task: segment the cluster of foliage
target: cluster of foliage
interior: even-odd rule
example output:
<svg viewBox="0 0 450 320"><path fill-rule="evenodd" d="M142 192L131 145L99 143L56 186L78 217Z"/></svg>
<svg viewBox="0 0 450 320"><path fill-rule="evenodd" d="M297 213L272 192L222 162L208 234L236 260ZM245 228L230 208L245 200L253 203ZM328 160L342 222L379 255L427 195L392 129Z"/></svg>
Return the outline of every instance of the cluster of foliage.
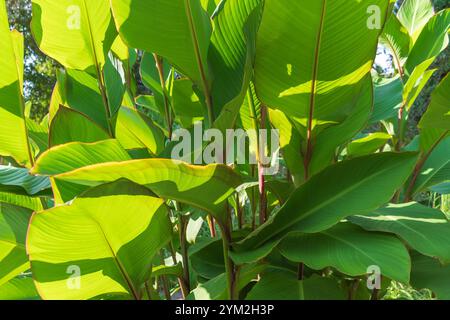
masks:
<svg viewBox="0 0 450 320"><path fill-rule="evenodd" d="M24 35L10 30L5 2L0 0L0 284L0 299L369 299L396 298L395 288L426 290L432 298L450 299L450 223L445 212L450 186L450 78L445 76L432 94L431 103L418 124L418 134L410 140L405 133L416 101L436 70L432 66L449 43L450 10L435 11L430 0L406 0L396 9L393 0L295 0L32 0L31 32L39 49L64 67L56 71L49 112L40 123L29 117L24 96ZM279 129L282 171L276 176L263 176L264 163L193 165L169 158L176 144L172 132L181 127L192 131L199 120L205 128L260 130L267 128ZM386 47L394 59L395 75L385 79L372 69L378 46ZM259 160L263 152L258 139L248 145ZM370 287L365 283L376 278L373 269L381 272L380 286ZM142 79L150 94L140 95L139 83ZM432 203L422 201L424 192L434 195ZM140 60L139 78L134 72L135 60ZM364 133L376 126L377 132Z"/></svg>

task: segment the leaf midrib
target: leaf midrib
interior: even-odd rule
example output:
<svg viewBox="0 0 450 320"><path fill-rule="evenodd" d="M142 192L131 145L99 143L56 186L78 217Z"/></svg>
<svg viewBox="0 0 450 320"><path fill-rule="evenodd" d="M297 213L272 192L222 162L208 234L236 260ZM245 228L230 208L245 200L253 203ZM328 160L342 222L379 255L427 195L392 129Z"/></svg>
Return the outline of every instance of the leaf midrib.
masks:
<svg viewBox="0 0 450 320"><path fill-rule="evenodd" d="M301 221L310 216L319 210L340 198L345 196L348 193L358 188L363 184L372 179L378 176L383 175L386 171L390 171L402 165L403 163L375 172L374 174L367 176L363 179L347 188L333 196L322 202L317 206L307 211L297 219L291 223L287 225L274 235L257 243L254 247L259 247L263 244L271 239L276 237L285 230L289 229L297 224L303 222ZM257 236L258 232L254 235ZM350 213L349 215L355 215ZM262 231L263 229L259 230Z"/></svg>
<svg viewBox="0 0 450 320"><path fill-rule="evenodd" d="M111 256L117 267L122 276L126 282L135 300L140 300L139 298L139 294L134 287L130 277L129 276L126 270L123 266L113 249L101 225L95 218L91 216L92 221L94 221L100 231L109 250L110 250Z"/></svg>

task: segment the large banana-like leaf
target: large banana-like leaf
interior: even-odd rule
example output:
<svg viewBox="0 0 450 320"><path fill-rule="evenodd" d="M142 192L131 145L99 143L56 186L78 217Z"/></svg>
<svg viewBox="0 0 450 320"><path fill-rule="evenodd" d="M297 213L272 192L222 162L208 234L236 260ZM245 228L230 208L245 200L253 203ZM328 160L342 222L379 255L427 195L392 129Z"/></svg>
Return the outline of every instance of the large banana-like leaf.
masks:
<svg viewBox="0 0 450 320"><path fill-rule="evenodd" d="M73 109L66 108L61 106L51 122L49 133L49 143L50 147L72 142L94 142L111 138L107 132L101 127L91 120L85 115Z"/></svg>
<svg viewBox="0 0 450 320"><path fill-rule="evenodd" d="M222 112L222 116L233 121L245 97L249 83L253 74L253 67L255 55L256 40L256 36L262 15L264 0L228 0L222 2L216 11L213 17L213 32L211 38L211 45L209 51L208 58L213 74L216 75L212 84L212 93L214 110L216 117Z"/></svg>
<svg viewBox="0 0 450 320"><path fill-rule="evenodd" d="M170 1L160 0L111 0L111 6L116 24L120 34L124 40L130 47L137 48L153 53L168 59L179 71L191 79L202 89L209 88L210 78L207 60L207 56L211 32L211 24L208 15L201 5L200 0L174 0Z"/></svg>
<svg viewBox="0 0 450 320"><path fill-rule="evenodd" d="M259 281L248 294L246 300L345 300L346 296L344 292L339 286L336 280L329 278L320 277L316 275L299 282L297 274L284 270L274 269L264 273Z"/></svg>
<svg viewBox="0 0 450 320"><path fill-rule="evenodd" d="M362 82L369 81L367 77L371 69L379 36L386 17L389 1L381 0L360 1L356 0L322 1L301 0L297 1L281 0L267 0L257 41L257 49L255 71L255 84L258 95L263 104L273 108L277 108L300 121L306 127L310 127L314 124L324 124L345 119L355 107L355 96L359 95ZM377 8L375 15L370 14L372 8ZM376 15L377 22L372 21Z"/></svg>
<svg viewBox="0 0 450 320"><path fill-rule="evenodd" d="M38 300L39 296L37 292L33 281L31 277L17 277L12 279L8 282L0 286L0 300Z"/></svg>
<svg viewBox="0 0 450 320"><path fill-rule="evenodd" d="M368 214L349 217L350 222L357 224L367 230L394 233L403 239L413 248L422 254L439 259L444 263L450 263L450 223L442 212L436 209L426 207L417 203L408 203L396 205L392 204Z"/></svg>
<svg viewBox="0 0 450 320"><path fill-rule="evenodd" d="M28 169L22 168L17 168L10 166L6 166L0 165L0 191L6 191L4 190L16 191L17 193L21 193L25 192L30 195L34 195L40 193L40 192L50 188L50 181L45 177L39 177L31 176Z"/></svg>
<svg viewBox="0 0 450 320"><path fill-rule="evenodd" d="M43 154L38 160L32 170L32 174L49 175L55 175L71 171L83 167L96 164L108 162L117 162L131 160L130 156L127 153L122 147L117 140L111 139L93 143L82 143L78 142L70 143L54 147Z"/></svg>
<svg viewBox="0 0 450 320"><path fill-rule="evenodd" d="M403 86L401 78L399 76L389 79L382 79L378 82L374 84L374 106L371 115L370 119L370 123L374 123L392 118L398 114L398 110L402 105L402 96Z"/></svg>
<svg viewBox="0 0 450 320"><path fill-rule="evenodd" d="M128 150L133 149L147 149L151 154L156 155L160 154L164 148L164 134L161 129L158 128L148 116L136 110L125 107L122 107L119 112L116 127L116 137L123 147Z"/></svg>
<svg viewBox="0 0 450 320"><path fill-rule="evenodd" d="M403 26L396 15L392 14L388 20L383 30L383 33L380 38L380 43L386 46L390 50L393 55L394 61L396 67L401 69L406 61L407 58L410 51L411 41L412 41L407 29L403 27Z"/></svg>
<svg viewBox="0 0 450 320"><path fill-rule="evenodd" d="M93 76L86 72L75 70L67 69L64 71L57 71L58 87L59 92L55 92L55 98L52 104L50 112L52 121L61 104L77 111L85 115L104 129L108 129L108 117L106 111L98 85L97 79ZM52 105L58 103L58 93L62 101L61 101L56 105Z"/></svg>
<svg viewBox="0 0 450 320"><path fill-rule="evenodd" d="M94 1L84 0L61 0L57 1L47 0L32 0L33 17L31 25L33 36L40 49L46 54L59 62L64 66L71 69L84 70L94 73L99 72L105 64L108 52L117 34L111 15L108 0L98 0Z"/></svg>
<svg viewBox="0 0 450 320"><path fill-rule="evenodd" d="M99 298L106 295L124 295L136 299L141 299L143 285L149 278L153 256L171 239L172 232L167 209L162 199L157 198L147 189L127 181L119 181L114 183L100 186L91 190L74 200L72 204L55 208L34 214L31 220L27 238L27 250L31 263L34 281L42 299L85 299Z"/></svg>
<svg viewBox="0 0 450 320"><path fill-rule="evenodd" d="M402 4L397 15L400 22L405 27L409 34L413 39L417 39L418 35L419 35L423 28L429 20L434 14L433 4L431 0L405 0Z"/></svg>
<svg viewBox="0 0 450 320"><path fill-rule="evenodd" d="M373 153L383 147L391 138L389 134L381 132L376 132L368 135L362 138L352 141L347 147L347 156L352 157L361 156Z"/></svg>
<svg viewBox="0 0 450 320"><path fill-rule="evenodd" d="M312 178L294 192L282 208L265 224L258 228L243 240L235 245L236 252L254 250L263 245L283 238L290 232L314 233L326 230L336 224L342 219L351 215L369 213L385 203L391 198L399 186L404 183L412 171L417 159L417 155L413 153L398 154L394 153L381 153L342 162L329 167Z"/></svg>
<svg viewBox="0 0 450 320"><path fill-rule="evenodd" d="M146 159L118 162L112 162L88 166L68 172L59 174L53 173L54 177L61 180L88 186L94 186L124 178L141 185L145 185L159 196L163 198L172 199L198 207L222 219L223 217L227 199L241 183L240 178L228 167L223 165L193 166L180 161L165 159ZM39 174L39 167L35 173Z"/></svg>
<svg viewBox="0 0 450 320"><path fill-rule="evenodd" d="M409 283L409 277L411 265L409 254L406 248L399 239L392 235L368 232L360 228L348 223L341 223L330 229L319 233L309 234L300 234L296 233L284 239L280 245L280 252L287 258L292 261L305 263L309 267L316 270L321 270L327 267L333 267L345 274L352 276L361 276L367 274L370 267L375 266L379 267L383 276L405 283Z"/></svg>
<svg viewBox="0 0 450 320"><path fill-rule="evenodd" d="M448 74L435 90L432 95L431 102L426 112L423 116L419 123L419 128L438 128L444 130L450 130L450 77Z"/></svg>
<svg viewBox="0 0 450 320"><path fill-rule="evenodd" d="M430 288L436 295L438 299L446 300L450 300L450 288L447 283L450 283L450 265L441 265L438 260L415 253L412 256L412 260L411 285L417 289Z"/></svg>
<svg viewBox="0 0 450 320"><path fill-rule="evenodd" d="M25 248L25 239L28 226L28 222L31 216L32 212L31 210L0 202L0 286L7 282L21 273L29 269L29 264Z"/></svg>
<svg viewBox="0 0 450 320"><path fill-rule="evenodd" d="M414 195L429 188L439 184L450 180L450 159L449 155L450 145L450 138L447 137L435 147L423 165L414 183L414 186L412 190L412 194Z"/></svg>
<svg viewBox="0 0 450 320"><path fill-rule="evenodd" d="M33 165L33 160L31 150L29 145L24 112L25 108L24 99L22 95L23 71L23 36L14 31L12 33L9 28L5 2L1 0L0 5L0 68L1 72L0 83L0 155L13 157L19 163L28 166Z"/></svg>
<svg viewBox="0 0 450 320"><path fill-rule="evenodd" d="M41 197L37 196L31 196L23 194L18 194L16 191L12 192L9 190L0 190L0 203L10 204L21 207L31 209L29 210L36 211L43 210L43 203Z"/></svg>
<svg viewBox="0 0 450 320"><path fill-rule="evenodd" d="M450 25L450 9L446 9L441 11L431 18L425 26L410 53L407 61L405 65L405 71L411 75L415 68L426 61L429 61L429 66L439 54L442 51L448 46L449 40L448 32Z"/></svg>

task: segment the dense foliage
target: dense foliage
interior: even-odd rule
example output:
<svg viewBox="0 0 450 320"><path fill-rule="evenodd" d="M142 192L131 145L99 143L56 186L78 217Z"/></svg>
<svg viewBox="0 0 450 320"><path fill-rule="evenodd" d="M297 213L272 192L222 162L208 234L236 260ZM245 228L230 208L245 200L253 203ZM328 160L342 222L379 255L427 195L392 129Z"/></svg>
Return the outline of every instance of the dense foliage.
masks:
<svg viewBox="0 0 450 320"><path fill-rule="evenodd" d="M428 294L430 298L450 299L450 228L449 215L450 173L450 78L434 66L448 64L450 9L435 10L430 0L404 0L398 8L393 0L168 0L32 0L31 33L43 60L56 75L48 113L39 123L29 112L30 91L37 88L26 84L24 73L30 63L25 54L24 35L10 28L5 1L0 0L0 285L0 299L380 299L398 298L397 287L414 297ZM244 162L226 146L212 150L210 144L239 129L261 133L268 129L278 133L279 153L265 147L262 135L249 136L247 147L258 163ZM192 133L195 139L186 142L192 151L177 161L173 156L180 145L180 132ZM373 64L378 51L385 50L392 58L392 71L388 74ZM428 108L418 112L418 102L430 90L429 81L436 81ZM279 163L280 171L269 176L264 158L271 158L271 164ZM198 128L214 133L197 136ZM410 119L420 113L417 126Z"/></svg>

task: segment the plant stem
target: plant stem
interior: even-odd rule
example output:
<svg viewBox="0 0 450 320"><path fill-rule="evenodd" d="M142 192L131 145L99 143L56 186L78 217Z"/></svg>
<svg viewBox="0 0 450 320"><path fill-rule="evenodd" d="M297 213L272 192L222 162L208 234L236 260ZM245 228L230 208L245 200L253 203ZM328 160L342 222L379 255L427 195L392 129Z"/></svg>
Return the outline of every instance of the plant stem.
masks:
<svg viewBox="0 0 450 320"><path fill-rule="evenodd" d="M208 213L207 220L207 221L210 232L211 237L214 238L216 237L215 220L213 216L209 214Z"/></svg>
<svg viewBox="0 0 450 320"><path fill-rule="evenodd" d="M166 83L164 75L164 68L161 57L155 54L153 54L158 72L164 100L164 105L166 121L168 128L168 132L169 140L173 139L172 138L173 121L172 116L172 112L169 103L168 94L166 88Z"/></svg>
<svg viewBox="0 0 450 320"><path fill-rule="evenodd" d="M179 219L180 225L179 223L180 229L180 240L181 252L183 263L183 277L184 283L186 287L187 292L190 292L190 278L189 265L188 250L188 246L186 238L187 223L186 218L184 215L180 215Z"/></svg>
<svg viewBox="0 0 450 320"><path fill-rule="evenodd" d="M223 253L224 259L227 278L227 300L237 300L236 287L236 280L235 267L233 262L229 256L229 252L231 244L231 236L229 226L228 227L229 222L227 222L227 226L223 226L220 222L219 225L220 229L221 229L223 245Z"/></svg>
<svg viewBox="0 0 450 320"><path fill-rule="evenodd" d="M160 278L162 287L166 300L171 300L171 298L168 281L166 276L164 275L163 274ZM160 262L163 266L164 264L164 259L162 250L160 250Z"/></svg>
<svg viewBox="0 0 450 320"><path fill-rule="evenodd" d="M178 277L179 286L180 286L183 298L185 300L189 293L190 292L185 282L183 277ZM173 263L175 265L178 263L176 257L176 252L175 250L172 242L170 242L170 250Z"/></svg>

